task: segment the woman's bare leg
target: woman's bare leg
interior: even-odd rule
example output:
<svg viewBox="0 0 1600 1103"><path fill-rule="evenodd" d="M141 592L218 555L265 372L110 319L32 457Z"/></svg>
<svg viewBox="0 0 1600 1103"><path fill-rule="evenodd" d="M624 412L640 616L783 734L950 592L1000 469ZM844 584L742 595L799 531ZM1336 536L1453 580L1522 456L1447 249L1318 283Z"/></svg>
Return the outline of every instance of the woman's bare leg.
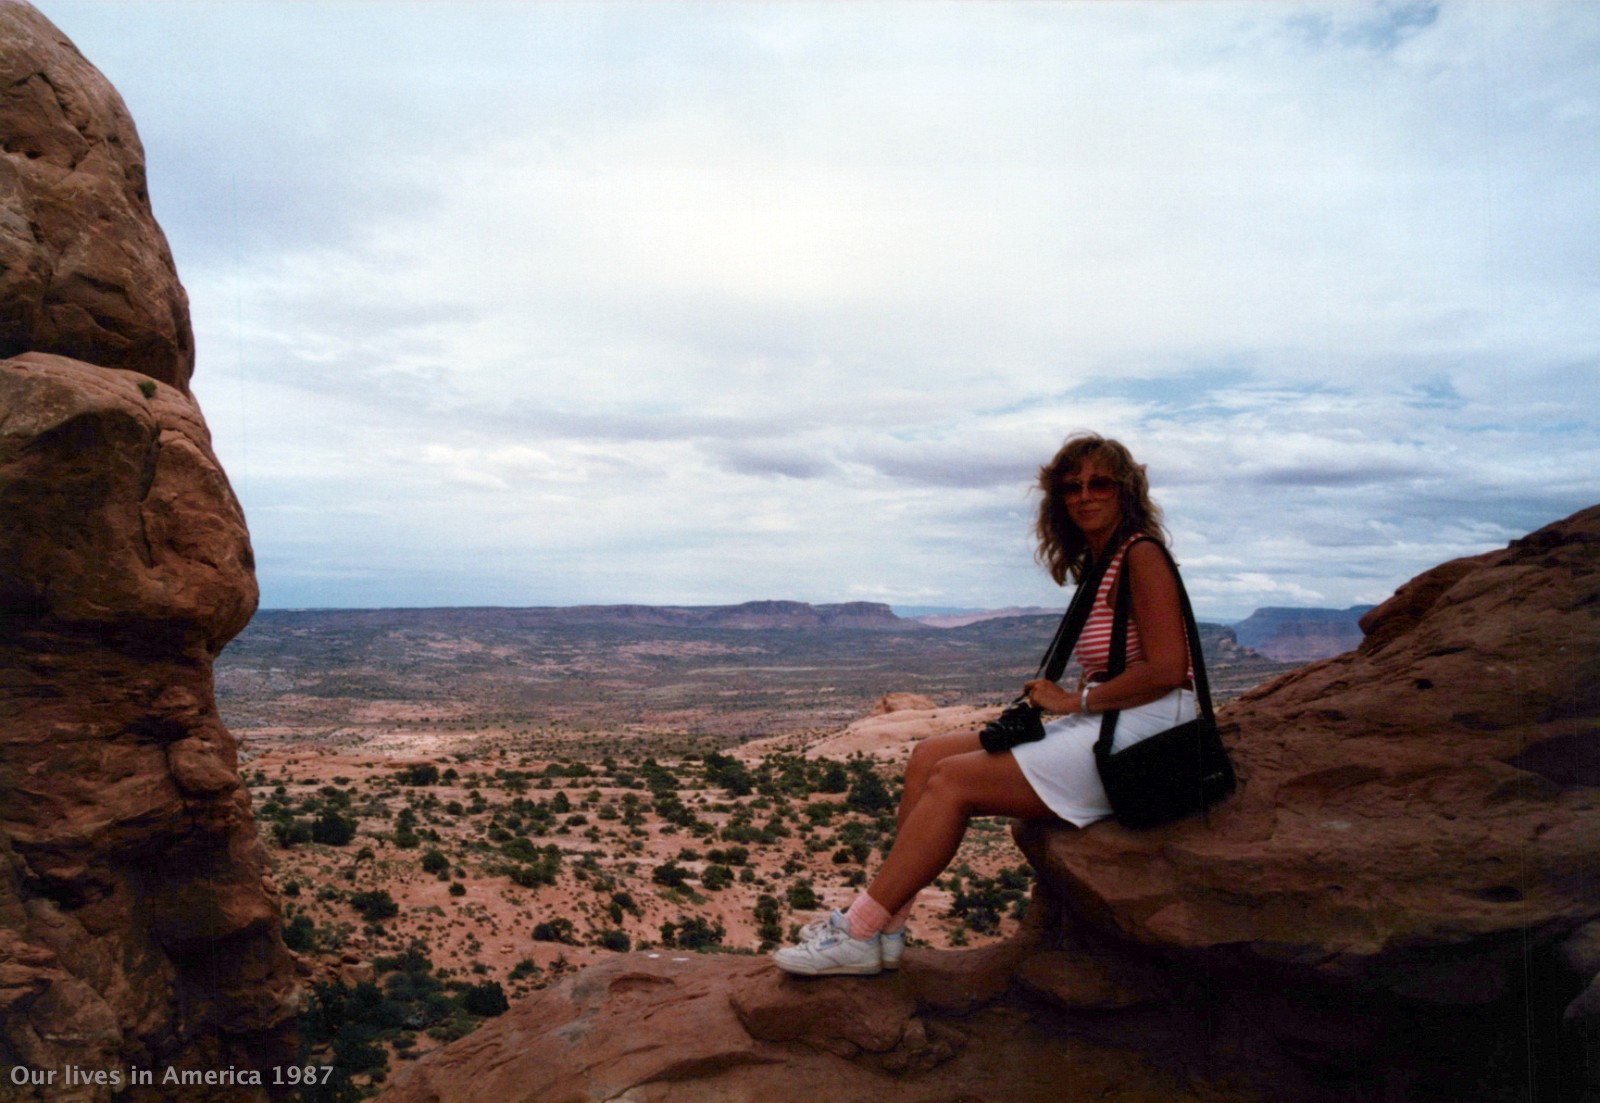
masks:
<svg viewBox="0 0 1600 1103"><path fill-rule="evenodd" d="M977 815L1003 815L1026 819L1050 818L1054 815L1033 791L1011 753L991 754L978 750L941 754L918 782L918 789L911 800L902 802L903 817L889 856L866 892L891 914L942 872L956 854L970 818ZM908 767L906 789L912 788L912 770Z"/></svg>
<svg viewBox="0 0 1600 1103"><path fill-rule="evenodd" d="M921 797L929 777L940 761L955 754L967 753L982 750L978 732L961 732L930 736L917 744L908 763L903 781L903 790L897 813L897 827L903 827L909 814Z"/></svg>

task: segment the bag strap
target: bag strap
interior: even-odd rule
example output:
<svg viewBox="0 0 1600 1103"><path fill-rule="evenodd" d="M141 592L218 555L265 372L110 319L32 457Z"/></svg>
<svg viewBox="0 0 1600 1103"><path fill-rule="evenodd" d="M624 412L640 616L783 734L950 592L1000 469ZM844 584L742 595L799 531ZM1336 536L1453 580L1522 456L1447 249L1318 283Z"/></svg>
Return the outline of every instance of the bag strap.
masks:
<svg viewBox="0 0 1600 1103"><path fill-rule="evenodd" d="M1050 644L1043 655L1035 675L1053 682L1058 682L1069 661L1073 650L1092 609L1093 602L1109 563L1109 556L1105 562L1090 563L1084 573Z"/></svg>
<svg viewBox="0 0 1600 1103"><path fill-rule="evenodd" d="M1130 542L1124 553L1121 570L1117 581L1118 591L1114 612L1108 671L1113 678L1125 670L1127 626L1131 607L1131 560L1127 554L1135 543L1147 539L1161 550L1173 572L1180 599L1199 710L1206 719L1214 723L1214 715L1197 623L1181 575L1169 550L1161 543L1143 535ZM1100 735L1095 746L1096 759L1109 755L1120 710L1107 710L1103 715Z"/></svg>

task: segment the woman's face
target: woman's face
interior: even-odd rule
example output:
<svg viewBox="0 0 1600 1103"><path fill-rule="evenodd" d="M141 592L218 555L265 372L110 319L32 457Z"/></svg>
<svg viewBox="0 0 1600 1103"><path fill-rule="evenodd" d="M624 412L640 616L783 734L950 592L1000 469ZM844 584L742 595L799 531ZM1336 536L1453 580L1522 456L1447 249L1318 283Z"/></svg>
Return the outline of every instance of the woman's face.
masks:
<svg viewBox="0 0 1600 1103"><path fill-rule="evenodd" d="M1064 476L1058 488L1063 497L1069 517L1093 544L1115 532L1122 519L1120 486L1112 476L1109 467L1103 459L1091 455L1074 470Z"/></svg>

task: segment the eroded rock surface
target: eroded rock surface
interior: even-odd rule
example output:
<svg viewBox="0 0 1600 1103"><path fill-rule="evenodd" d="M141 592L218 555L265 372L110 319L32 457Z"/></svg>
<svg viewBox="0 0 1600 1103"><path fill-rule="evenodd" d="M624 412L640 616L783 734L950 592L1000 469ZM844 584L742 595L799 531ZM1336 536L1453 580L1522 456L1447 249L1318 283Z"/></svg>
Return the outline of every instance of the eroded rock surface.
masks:
<svg viewBox="0 0 1600 1103"><path fill-rule="evenodd" d="M1081 1103L1112 1098L1129 1103L1264 1103L1273 1097L1243 1087L1191 1086L1186 1077L1197 1068L1187 1061L1157 1061L1123 1048L1106 1047L1057 1029L1048 1015L993 1001L959 1016L924 1002L916 978L939 975L926 957L959 958L969 955L911 951L905 972L866 978L794 978L781 973L764 958L689 954L634 954L588 969L519 1003L499 1019L400 1072L381 1103L445 1103L490 1100L500 1103L592 1103L597 1100L661 1103L749 1100L825 1099L839 1103L925 1103L930 1100L1003 1100L1009 1103ZM1002 973L985 984L1003 991L1006 981Z"/></svg>
<svg viewBox="0 0 1600 1103"><path fill-rule="evenodd" d="M186 392L195 361L187 296L180 283L164 236L151 212L142 145L121 97L60 31L30 5L16 0L0 0L0 358L30 351L52 352L101 366L138 371Z"/></svg>
<svg viewBox="0 0 1600 1103"><path fill-rule="evenodd" d="M186 301L143 191L142 155L127 113L111 87L44 18L25 4L0 0L0 342L0 431L0 1068L0 1099L103 1100L113 1097L111 1084L66 1083L65 1070L253 1068L291 1062L298 987L229 733L219 719L212 694L212 660L256 608L257 592L245 520L213 451L203 417L186 389L192 361ZM8 1076L15 1066L56 1073L50 1087L23 1087ZM185 1088L185 1099L244 1099L261 1092ZM118 1100L168 1099L174 1089L157 1086L118 1093Z"/></svg>
<svg viewBox="0 0 1600 1103"><path fill-rule="evenodd" d="M0 841L0 1064L49 1069L155 1067L158 1063L222 1069L286 1057L297 996L292 965L281 941L278 902L263 883L265 863L238 770L235 743L215 711L211 678L212 658L250 616L256 597L247 532L197 411L187 396L142 376L46 355L30 354L0 363L0 705ZM47 1095L51 1100L110 1098L100 1089Z"/></svg>
<svg viewBox="0 0 1600 1103"><path fill-rule="evenodd" d="M1511 1084L1474 1083L1483 1100L1536 1074L1547 1084L1581 1075L1568 1038L1562 1070L1557 1039L1563 1010L1590 981L1561 949L1600 909L1600 513L1597 507L1537 532L1498 552L1447 563L1416 578L1364 618L1365 640L1356 651L1303 668L1242 696L1224 710L1225 737L1234 750L1243 790L1208 818L1141 833L1104 823L1082 832L1032 825L1018 833L1064 924L1091 944L1196 970L1251 988L1306 995L1302 1011L1277 1009L1290 1044L1319 1058L1407 1069L1418 1086L1452 1062L1479 1077L1505 1075ZM1379 1032L1351 1027L1357 1018L1386 1024ZM1350 1013L1308 1011L1317 1000Z"/></svg>

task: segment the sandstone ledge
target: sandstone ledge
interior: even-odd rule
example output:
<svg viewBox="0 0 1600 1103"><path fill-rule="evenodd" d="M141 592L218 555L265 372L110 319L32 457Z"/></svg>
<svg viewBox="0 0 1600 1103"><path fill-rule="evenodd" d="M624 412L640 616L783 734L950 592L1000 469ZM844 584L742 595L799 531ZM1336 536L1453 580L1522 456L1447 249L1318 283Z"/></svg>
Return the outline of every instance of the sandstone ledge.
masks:
<svg viewBox="0 0 1600 1103"><path fill-rule="evenodd" d="M401 1072L380 1098L384 1103L429 1103L491 1099L501 1103L559 1103L824 1099L841 1103L921 1103L934 1099L1066 1103L1114 1098L1132 1103L1262 1103L1271 1098L1246 1087L1189 1081L1202 1073L1191 1047L1169 1047L1165 1061L1141 1055L1129 1047L1096 1043L1065 1029L1038 1006L995 997L960 1016L931 1006L921 996L930 979L971 972L973 967L949 960L983 952L912 951L902 972L865 978L794 978L783 974L764 958L716 954L631 954L585 971L514 1006L502 1017ZM998 995L1007 988L1004 975L990 980Z"/></svg>

